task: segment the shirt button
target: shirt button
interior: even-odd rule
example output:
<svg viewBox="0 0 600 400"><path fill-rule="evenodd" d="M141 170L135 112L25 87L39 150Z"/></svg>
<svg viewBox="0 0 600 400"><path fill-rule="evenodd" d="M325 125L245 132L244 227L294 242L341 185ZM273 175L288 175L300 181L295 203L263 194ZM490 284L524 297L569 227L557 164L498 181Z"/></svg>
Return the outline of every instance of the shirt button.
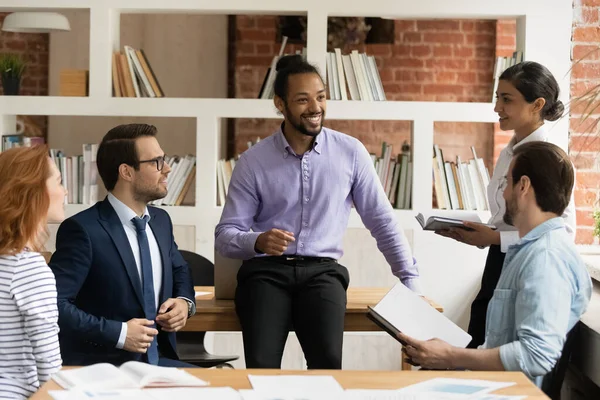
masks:
<svg viewBox="0 0 600 400"><path fill-rule="evenodd" d="M308 202L309 200L309 199L307 196L305 199L305 202Z"/></svg>
<svg viewBox="0 0 600 400"><path fill-rule="evenodd" d="M308 226L308 222L304 222L303 226L304 225L306 228Z"/></svg>
<svg viewBox="0 0 600 400"><path fill-rule="evenodd" d="M302 243L299 244L300 247L304 247L304 244Z"/></svg>

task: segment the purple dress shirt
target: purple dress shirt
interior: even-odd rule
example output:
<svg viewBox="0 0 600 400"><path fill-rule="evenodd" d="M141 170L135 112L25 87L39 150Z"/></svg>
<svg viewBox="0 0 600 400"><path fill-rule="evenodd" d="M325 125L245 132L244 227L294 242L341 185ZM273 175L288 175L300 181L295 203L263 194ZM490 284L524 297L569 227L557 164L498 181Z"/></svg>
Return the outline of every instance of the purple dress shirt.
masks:
<svg viewBox="0 0 600 400"><path fill-rule="evenodd" d="M324 127L315 140L312 149L300 156L296 155L279 128L277 132L245 151L236 163L229 186L227 198L220 221L215 230L215 244L217 251L225 257L241 259L249 259L260 255L254 249L257 238L261 233L274 228L293 232L296 240L290 243L285 254L321 257L340 258L343 254L342 241L353 204L391 267L392 273L399 278L404 285L420 294L419 272L407 240L396 218L392 207L383 189L370 156L363 144L355 138Z"/></svg>

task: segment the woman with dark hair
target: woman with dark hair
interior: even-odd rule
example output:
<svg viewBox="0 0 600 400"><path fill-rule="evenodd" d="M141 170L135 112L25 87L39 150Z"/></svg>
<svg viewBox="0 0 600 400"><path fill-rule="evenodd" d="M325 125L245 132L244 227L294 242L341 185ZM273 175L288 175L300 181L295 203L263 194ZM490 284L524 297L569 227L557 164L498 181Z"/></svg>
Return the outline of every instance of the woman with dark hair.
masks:
<svg viewBox="0 0 600 400"><path fill-rule="evenodd" d="M474 337L468 347L475 348L484 343L485 327L488 304L493 294L500 276L506 252L509 246L519 241L519 236L515 227L507 224L502 220L506 210L503 194L506 184L506 174L513 157L513 151L524 143L536 141L549 141L549 134L543 121L554 121L560 118L565 110L563 104L559 99L559 87L557 81L548 69L539 63L527 61L508 68L501 74L496 95L496 102L494 110L499 116L500 129L504 131L514 131L514 136L500 154L494 169L493 175L487 188L487 193L491 214L489 223L497 226L497 231L480 224L464 222L474 231L459 229L444 230L437 233L467 244L482 247L490 247L487 257L480 290L471 307L471 314L468 332ZM568 232L574 237L576 224L573 196L562 216L565 220Z"/></svg>
<svg viewBox="0 0 600 400"><path fill-rule="evenodd" d="M46 223L64 220L63 204L66 192L62 185L60 172L48 156L48 150L44 145L31 148L16 148L0 153L0 232L0 323L2 330L0 337L0 398L28 398L61 367L62 363L58 339L58 324L57 295L54 275L39 252L47 238Z"/></svg>

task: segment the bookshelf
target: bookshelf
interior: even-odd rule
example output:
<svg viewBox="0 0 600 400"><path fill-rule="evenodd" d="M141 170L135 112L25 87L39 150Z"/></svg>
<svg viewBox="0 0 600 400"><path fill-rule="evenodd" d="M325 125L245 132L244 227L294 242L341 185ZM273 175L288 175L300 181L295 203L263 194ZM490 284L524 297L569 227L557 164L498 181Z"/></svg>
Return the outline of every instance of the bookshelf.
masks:
<svg viewBox="0 0 600 400"><path fill-rule="evenodd" d="M372 0L368 2L337 0L306 0L302 2L286 0L222 0L218 2L202 0L58 0L3 0L0 11L39 9L87 9L90 13L89 96L80 98L54 97L0 96L0 128L7 132L15 129L15 115L166 117L195 117L197 170L194 206L166 207L175 225L193 227L195 251L212 260L214 249L214 229L223 208L216 206L217 186L216 161L224 156L221 151L224 138L221 121L228 118L279 118L271 100L207 98L112 98L112 53L121 49L119 28L121 14L208 14L307 15L307 59L326 72L327 19L331 16L383 16L401 19L517 19L517 49L523 52L526 60L535 60L547 66L560 83L563 103L568 103L572 13L571 2L560 0L506 0L499 2L472 0L455 1L439 0L404 1ZM327 119L395 120L412 121L413 183L413 210L395 210L402 227L411 232L408 237L420 266L424 290L445 307L447 316L464 327L468 318L468 301L475 295L486 253L416 229L415 213L431 213L432 193L432 155L435 122L497 122L492 103L328 101ZM353 286L384 286L396 282L365 229L355 229L344 246L345 255L342 261L349 268ZM387 342L373 347L372 358L376 358L378 368L394 369L400 349ZM568 141L568 118L550 124L555 142L566 149ZM356 352L343 355L350 366L363 368L366 364ZM348 228L360 228L364 226L356 212L351 212ZM240 347L232 346L219 349L223 353L243 354ZM88 206L68 205L66 215L72 215ZM362 345L358 338L349 335L347 345ZM482 220L489 218L489 212L480 212ZM287 367L301 367L303 361L299 361Z"/></svg>
<svg viewBox="0 0 600 400"><path fill-rule="evenodd" d="M121 14L184 13L229 14L302 14L308 16L307 58L324 72L326 68L327 17L332 16L392 16L398 18L517 18L517 46L525 55L525 59L534 59L546 65L558 77L565 76L569 69L570 6L559 0L534 0L526 2L515 0L494 3L468 0L453 5L441 0L428 0L411 3L411 8L396 2L373 0L368 5L358 2L331 1L325 3L315 0L308 0L302 3L265 0L249 3L243 0L225 0L216 4L206 1L184 0L163 1L131 0L126 5L116 0L6 0L0 10L45 8L64 9L90 9L90 23L89 98L14 96L0 98L0 126L10 126L15 115L127 116L191 117L197 120L196 144L197 168L195 207L166 207L176 225L196 225L196 251L212 255L212 228L209 236L202 236L206 223L199 218L206 217L217 222L221 209L215 206L216 190L216 163L222 138L220 120L226 118L278 118L271 100L249 99L175 98L112 98L111 54L121 48L119 27ZM413 154L413 210L396 210L404 227L414 227L414 212L428 212L431 208L431 150L433 146L433 124L437 121L478 122L495 122L497 118L491 103L463 103L390 101L378 102L356 101L328 101L328 119L408 120L413 122L412 142ZM567 119L558 122L559 144L567 145ZM349 227L362 227L359 217L353 212ZM82 209L80 205L69 205L66 211L70 215ZM568 81L561 82L563 95L568 93Z"/></svg>

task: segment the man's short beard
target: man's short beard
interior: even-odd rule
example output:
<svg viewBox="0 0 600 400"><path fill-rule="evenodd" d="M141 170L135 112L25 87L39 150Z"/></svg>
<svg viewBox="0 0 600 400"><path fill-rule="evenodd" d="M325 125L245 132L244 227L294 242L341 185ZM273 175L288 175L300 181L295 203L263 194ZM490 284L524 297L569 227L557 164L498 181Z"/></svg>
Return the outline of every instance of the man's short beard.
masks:
<svg viewBox="0 0 600 400"><path fill-rule="evenodd" d="M315 137L321 132L325 113L321 110L321 123L318 132L311 132L307 130L305 126L301 123L296 123L290 118L288 118L288 122L300 133L311 137ZM287 115L291 116L291 113L289 109L286 100L285 104L285 107Z"/></svg>

